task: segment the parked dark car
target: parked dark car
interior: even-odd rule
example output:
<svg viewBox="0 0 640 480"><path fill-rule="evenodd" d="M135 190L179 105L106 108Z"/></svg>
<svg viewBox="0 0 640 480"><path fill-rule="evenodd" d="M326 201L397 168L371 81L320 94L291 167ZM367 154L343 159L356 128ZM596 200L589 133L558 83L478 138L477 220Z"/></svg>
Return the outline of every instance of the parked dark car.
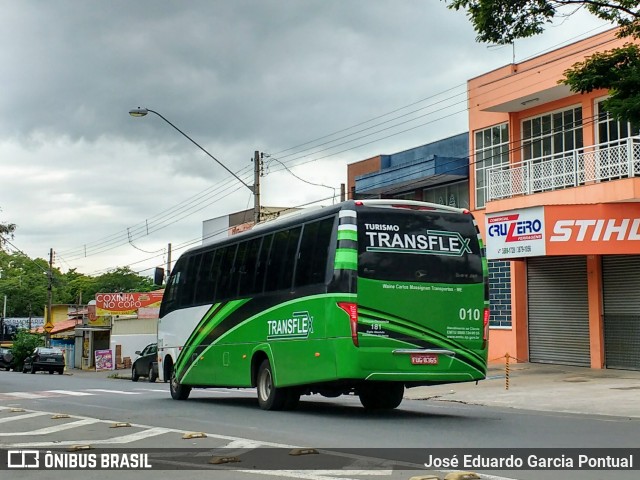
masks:
<svg viewBox="0 0 640 480"><path fill-rule="evenodd" d="M22 371L25 373L29 372L33 374L40 370L47 371L51 374L55 372L62 374L64 373L65 360L62 350L54 348L37 347L31 356L30 356L25 359Z"/></svg>
<svg viewBox="0 0 640 480"><path fill-rule="evenodd" d="M140 377L148 377L149 382L155 382L158 377L157 348L156 342L148 345L141 351L134 352L139 356L132 365L132 381L137 382Z"/></svg>
<svg viewBox="0 0 640 480"><path fill-rule="evenodd" d="M7 372L11 369L15 368L13 354L9 348L0 347L0 369L5 369Z"/></svg>

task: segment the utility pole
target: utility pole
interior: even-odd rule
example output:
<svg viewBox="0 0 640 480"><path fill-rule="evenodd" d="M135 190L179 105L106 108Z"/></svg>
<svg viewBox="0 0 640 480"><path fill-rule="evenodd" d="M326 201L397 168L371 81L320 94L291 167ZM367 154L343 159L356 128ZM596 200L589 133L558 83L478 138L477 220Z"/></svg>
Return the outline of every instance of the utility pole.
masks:
<svg viewBox="0 0 640 480"><path fill-rule="evenodd" d="M6 340L5 339L5 325L6 311L7 299L7 295L4 295L4 303L1 317L0 318L0 326L2 337L2 341Z"/></svg>
<svg viewBox="0 0 640 480"><path fill-rule="evenodd" d="M54 249L50 248L49 260L48 283L47 306L47 314L45 322L45 330L46 334L45 339L45 344L48 348L50 346L51 340L50 330L48 331L47 325L53 325L52 306L52 291L53 263L53 250Z"/></svg>
<svg viewBox="0 0 640 480"><path fill-rule="evenodd" d="M260 205L260 178L262 167L262 157L259 151L254 151L254 183L253 187L254 199L254 224L258 224L261 218Z"/></svg>
<svg viewBox="0 0 640 480"><path fill-rule="evenodd" d="M168 243L167 267L166 276L167 281L164 283L168 285L168 278L171 272L171 254L172 256L171 250L172 246L171 243Z"/></svg>

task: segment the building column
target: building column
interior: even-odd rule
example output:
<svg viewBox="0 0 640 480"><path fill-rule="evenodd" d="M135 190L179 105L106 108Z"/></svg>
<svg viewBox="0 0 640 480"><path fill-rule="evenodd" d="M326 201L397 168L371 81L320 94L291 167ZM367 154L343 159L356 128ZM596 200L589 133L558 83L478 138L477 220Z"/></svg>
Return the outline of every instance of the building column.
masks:
<svg viewBox="0 0 640 480"><path fill-rule="evenodd" d="M512 322L514 331L515 343L515 355L518 361L529 361L528 337L527 276L526 260L511 261L511 276L512 286L511 290L512 298Z"/></svg>
<svg viewBox="0 0 640 480"><path fill-rule="evenodd" d="M587 255L588 286L589 322L590 352L590 356L591 368L598 369L603 369L605 364L604 343L604 317L603 313L602 278L602 255Z"/></svg>

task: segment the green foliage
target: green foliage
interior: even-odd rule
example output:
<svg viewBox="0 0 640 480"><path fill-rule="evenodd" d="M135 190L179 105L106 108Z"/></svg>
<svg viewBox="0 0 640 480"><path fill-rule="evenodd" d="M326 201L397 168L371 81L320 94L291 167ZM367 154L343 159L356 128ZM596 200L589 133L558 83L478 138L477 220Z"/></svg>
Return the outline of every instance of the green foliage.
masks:
<svg viewBox="0 0 640 480"><path fill-rule="evenodd" d="M581 7L585 7L590 13L599 18L608 21L621 27L621 36L638 36L640 32L640 8L637 0L607 0L598 1L586 0L582 1L578 0L450 0L448 8L458 10L465 9L477 33L479 41L500 44L508 44L519 38L530 37L543 32L545 25L551 22L555 18L573 14Z"/></svg>
<svg viewBox="0 0 640 480"><path fill-rule="evenodd" d="M635 0L479 0L450 0L448 8L458 10L465 9L477 33L479 41L500 44L512 43L515 39L528 37L541 33L546 25L555 18L573 14L580 8L586 8L590 13L619 27L618 37L622 38L627 37L640 38L640 2ZM605 103L605 108L616 118L637 123L640 119L640 55L637 45L627 44L623 47L595 54L583 62L578 63L565 72L565 78L560 82L569 86L573 92L585 93L598 89L608 89L611 96Z"/></svg>
<svg viewBox="0 0 640 480"><path fill-rule="evenodd" d="M524 1L512 0L453 0L448 7L456 10L465 9L478 35L477 41L499 44L505 44L512 43L514 39L529 37L543 32L543 25L551 21L556 14L554 4L547 0L528 0Z"/></svg>
<svg viewBox="0 0 640 480"><path fill-rule="evenodd" d="M14 235L16 229L16 225L11 223L0 223L0 251L2 251L7 239L12 239Z"/></svg>
<svg viewBox="0 0 640 480"><path fill-rule="evenodd" d="M25 359L33 352L36 347L44 345L44 339L42 335L29 333L27 330L19 330L13 342L11 350L14 357L15 368L16 372L21 370Z"/></svg>
<svg viewBox="0 0 640 480"><path fill-rule="evenodd" d="M635 44L627 44L623 47L618 48L602 53L596 53L582 62L577 63L564 72L565 79L560 82L571 87L572 91L584 93L603 88L609 89L610 96L604 103L605 108L613 116L619 119L628 120L636 124L640 123L640 66L640 47Z"/></svg>
<svg viewBox="0 0 640 480"><path fill-rule="evenodd" d="M32 259L21 253L8 253L0 250L0 298L7 294L7 317L43 316L47 301L49 264L45 259ZM152 279L139 275L128 267L120 267L110 272L94 277L79 273L74 268L63 274L55 267L52 271L52 304L85 304L94 299L96 293L135 292L148 292L156 289Z"/></svg>
<svg viewBox="0 0 640 480"><path fill-rule="evenodd" d="M20 252L11 254L0 250L0 270L2 274L0 281L0 296L7 295L7 317L20 316L24 317L33 316L43 316L44 306L46 304L48 279L46 273L49 264L43 259L33 260Z"/></svg>
<svg viewBox="0 0 640 480"><path fill-rule="evenodd" d="M100 292L149 292L158 288L153 284L153 280L147 277L143 277L134 272L128 267L119 267L114 270L105 274L101 275L95 279L96 283L94 286L98 289L93 294Z"/></svg>

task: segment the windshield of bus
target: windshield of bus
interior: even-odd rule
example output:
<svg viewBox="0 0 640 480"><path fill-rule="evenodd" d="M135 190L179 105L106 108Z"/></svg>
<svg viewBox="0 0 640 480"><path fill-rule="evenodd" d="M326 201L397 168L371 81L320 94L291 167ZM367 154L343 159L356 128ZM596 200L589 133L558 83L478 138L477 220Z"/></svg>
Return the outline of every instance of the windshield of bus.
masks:
<svg viewBox="0 0 640 480"><path fill-rule="evenodd" d="M483 282L483 276L481 254L477 231L470 214L434 211L419 211L407 209L375 208L358 208L358 277L378 280L431 283L466 284Z"/></svg>

